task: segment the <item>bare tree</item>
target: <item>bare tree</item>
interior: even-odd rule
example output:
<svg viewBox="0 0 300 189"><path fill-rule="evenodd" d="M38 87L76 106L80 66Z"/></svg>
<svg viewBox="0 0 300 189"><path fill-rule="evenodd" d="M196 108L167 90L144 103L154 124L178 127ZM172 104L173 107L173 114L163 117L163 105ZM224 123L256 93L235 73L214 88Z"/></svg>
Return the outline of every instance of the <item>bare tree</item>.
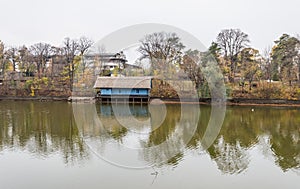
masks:
<svg viewBox="0 0 300 189"><path fill-rule="evenodd" d="M30 51L33 56L36 66L37 71L38 73L38 77L40 78L42 73L45 74L46 64L49 59L51 55L51 45L46 43L38 43L36 44L35 44L30 47Z"/></svg>
<svg viewBox="0 0 300 189"><path fill-rule="evenodd" d="M103 66L103 61L101 57L105 52L106 54L106 49L104 45L102 44L95 44L97 45L93 45L91 49L88 50L91 55L95 55L90 57L87 54L87 58L93 58L93 60L97 75L98 74L104 74L101 72L105 69L101 66Z"/></svg>
<svg viewBox="0 0 300 189"><path fill-rule="evenodd" d="M56 76L56 77L64 73L64 71L67 71L63 68L65 68L67 64L66 62L66 58L64 56L64 49L61 47L52 46L51 49L52 53L51 58L51 64L49 69L48 67L48 76L53 80L54 77Z"/></svg>
<svg viewBox="0 0 300 189"><path fill-rule="evenodd" d="M36 68L35 67L34 62L34 58L32 54L31 54L29 50L26 46L21 46L19 50L19 64L18 66L20 71L24 73L27 77L29 76L33 76L33 74Z"/></svg>
<svg viewBox="0 0 300 189"><path fill-rule="evenodd" d="M10 48L6 51L8 58L11 62L13 67L13 71L16 71L17 64L19 61L19 49L16 47L12 47Z"/></svg>
<svg viewBox="0 0 300 189"><path fill-rule="evenodd" d="M53 46L51 47L52 55L59 56L63 56L64 54L64 49L60 47L57 47Z"/></svg>
<svg viewBox="0 0 300 189"><path fill-rule="evenodd" d="M230 67L230 72L228 78L230 82L234 82L234 79L236 70L237 62L237 58L238 54L242 51L242 49L246 47L250 41L248 38L248 35L243 32L239 29L225 29L220 32L217 37L217 42L223 52L224 57L227 62L229 63Z"/></svg>
<svg viewBox="0 0 300 189"><path fill-rule="evenodd" d="M261 70L263 70L265 76L264 76L269 82L271 79L272 74L271 63L271 47L269 46L265 48L263 52L263 64Z"/></svg>
<svg viewBox="0 0 300 189"><path fill-rule="evenodd" d="M183 55L183 60L181 65L181 69L183 69L183 70L191 80L195 82L195 85L196 89L201 88L199 87L203 84L204 78L203 74L201 71L200 60L201 62L201 54L198 50L194 50L188 49L190 50L186 51L184 57Z"/></svg>
<svg viewBox="0 0 300 189"><path fill-rule="evenodd" d="M68 65L68 71L70 79L70 88L72 92L72 86L74 78L74 76L76 69L76 65L74 60L76 55L78 54L79 50L79 44L78 40L74 39L71 39L67 37L64 41L63 44L63 49L64 53L63 53L66 59L66 61Z"/></svg>
<svg viewBox="0 0 300 189"><path fill-rule="evenodd" d="M90 39L86 38L88 37L83 36L79 39L78 43L79 41L79 46L78 46L80 53L80 55L84 55L87 50L92 46L94 42Z"/></svg>
<svg viewBox="0 0 300 189"><path fill-rule="evenodd" d="M79 44L78 49L80 53L81 59L82 69L82 73L84 74L86 69L88 66L86 61L84 61L84 57L83 57L88 50L93 44L94 42L86 37L82 36L79 40Z"/></svg>
<svg viewBox="0 0 300 189"><path fill-rule="evenodd" d="M4 44L1 40L0 42L0 75L3 75L6 67L6 63L7 59L6 61L5 48Z"/></svg>
<svg viewBox="0 0 300 189"><path fill-rule="evenodd" d="M147 35L141 40L141 44L138 50L142 55L141 59L149 59L151 63L152 70L160 70L167 67L172 64L175 64L180 62L182 58L182 51L185 47L181 42L179 37L178 37L176 33L171 33L161 32L159 33L155 33Z"/></svg>

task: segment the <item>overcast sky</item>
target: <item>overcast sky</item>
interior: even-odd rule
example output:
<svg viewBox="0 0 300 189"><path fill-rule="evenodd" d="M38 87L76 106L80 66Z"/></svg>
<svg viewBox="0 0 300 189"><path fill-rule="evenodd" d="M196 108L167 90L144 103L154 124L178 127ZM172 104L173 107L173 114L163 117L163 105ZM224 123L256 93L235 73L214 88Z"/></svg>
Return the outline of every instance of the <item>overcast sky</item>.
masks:
<svg viewBox="0 0 300 189"><path fill-rule="evenodd" d="M239 28L249 35L252 46L261 50L268 46L272 45L274 40L278 39L282 33L287 33L293 35L300 34L300 0L294 0L198 0L118 0L35 0L0 0L0 40L7 45L30 45L39 42L45 42L59 46L65 37L77 38L83 35L91 38L96 41L114 31L126 26L143 23L159 23L172 25L187 31L199 39L205 46L209 46L211 42L215 39L220 30L227 28Z"/></svg>

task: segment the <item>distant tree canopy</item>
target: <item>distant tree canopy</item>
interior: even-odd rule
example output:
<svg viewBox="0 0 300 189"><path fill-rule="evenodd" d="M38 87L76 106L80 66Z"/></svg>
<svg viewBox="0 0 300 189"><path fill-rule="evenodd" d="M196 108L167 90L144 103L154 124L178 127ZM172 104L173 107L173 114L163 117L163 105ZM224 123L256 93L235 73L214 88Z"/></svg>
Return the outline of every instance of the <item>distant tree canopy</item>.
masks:
<svg viewBox="0 0 300 189"><path fill-rule="evenodd" d="M259 51L255 49L251 48L244 48L241 52L239 56L239 60L241 64L240 68L241 72L242 79L248 80L249 84L249 90L251 90L252 82L254 79L258 77L260 73L259 69L260 69L259 65L260 63L258 57L259 59Z"/></svg>
<svg viewBox="0 0 300 189"><path fill-rule="evenodd" d="M239 29L225 29L220 32L217 37L217 43L221 49L224 57L224 59L228 65L229 65L230 69L228 76L228 78L230 82L234 82L235 72L236 74L237 69L238 57L239 53L243 50L243 48L247 47L250 41L247 34L243 32Z"/></svg>
<svg viewBox="0 0 300 189"><path fill-rule="evenodd" d="M300 46L299 37L294 37L284 34L276 41L273 47L261 54L258 49L251 48L249 36L239 29L224 29L217 35L216 40L211 45L206 52L201 52L196 49L187 49L177 34L164 32L148 34L144 38L140 40L140 44L139 51L141 55L140 59L148 59L151 64L152 75L158 72L167 73L162 71L168 69L170 65L179 65L180 70L184 72L189 79L194 82L197 89L202 89L207 83L206 78L212 74L216 74L215 79L220 77L217 73L212 71L217 64L223 75L224 81L234 87L236 83L243 88L242 91L247 88L243 87L247 85L250 92L254 81L261 81L265 80L265 82L280 81L292 86L297 80L300 86ZM175 72L169 70L169 74ZM212 65L212 62L217 63Z"/></svg>
<svg viewBox="0 0 300 189"><path fill-rule="evenodd" d="M273 61L272 62L272 79L275 80L288 81L290 86L292 83L292 81L297 80L297 70L298 72L298 81L299 79L300 64L299 57L300 42L297 38L289 36L288 34L284 34L279 38L280 39L275 41L275 45L272 50L271 55ZM298 65L298 69L296 68Z"/></svg>
<svg viewBox="0 0 300 189"><path fill-rule="evenodd" d="M35 44L30 47L30 51L32 55L33 61L35 62L37 71L38 73L38 77L40 78L42 73L45 73L46 65L46 63L49 58L52 54L51 47L51 45L46 43L39 43Z"/></svg>

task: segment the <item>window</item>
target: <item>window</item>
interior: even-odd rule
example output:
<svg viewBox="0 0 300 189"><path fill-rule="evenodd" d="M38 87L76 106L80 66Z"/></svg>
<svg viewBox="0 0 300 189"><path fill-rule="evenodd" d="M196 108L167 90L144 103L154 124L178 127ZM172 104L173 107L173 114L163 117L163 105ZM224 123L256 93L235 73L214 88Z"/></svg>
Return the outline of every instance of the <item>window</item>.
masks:
<svg viewBox="0 0 300 189"><path fill-rule="evenodd" d="M136 92L138 95L140 91L138 90L140 89L136 89Z"/></svg>

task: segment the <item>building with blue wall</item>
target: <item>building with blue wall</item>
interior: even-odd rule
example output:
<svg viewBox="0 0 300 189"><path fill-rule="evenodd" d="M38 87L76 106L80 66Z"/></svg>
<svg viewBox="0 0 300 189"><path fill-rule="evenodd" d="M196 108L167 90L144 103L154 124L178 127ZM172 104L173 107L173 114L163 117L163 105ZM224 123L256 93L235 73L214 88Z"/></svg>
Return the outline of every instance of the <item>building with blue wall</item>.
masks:
<svg viewBox="0 0 300 189"><path fill-rule="evenodd" d="M103 101L123 101L127 100L132 101L149 101L151 86L152 77L98 77L94 86L94 87L97 91L97 97Z"/></svg>

